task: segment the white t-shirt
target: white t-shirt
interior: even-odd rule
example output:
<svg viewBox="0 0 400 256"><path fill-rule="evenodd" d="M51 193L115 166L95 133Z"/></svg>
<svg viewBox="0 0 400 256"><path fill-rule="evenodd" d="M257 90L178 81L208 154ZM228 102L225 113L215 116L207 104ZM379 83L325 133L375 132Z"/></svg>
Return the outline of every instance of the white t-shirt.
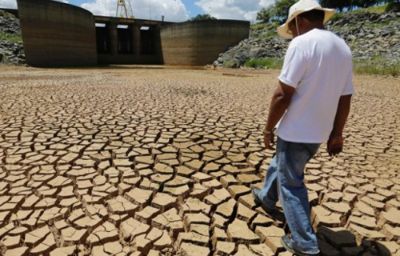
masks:
<svg viewBox="0 0 400 256"><path fill-rule="evenodd" d="M327 141L332 130L340 97L344 95L350 95L354 93L352 78L352 56L351 51L344 41L333 33L325 30L318 29L314 29L293 39L290 44L285 57L283 68L278 79L285 84L296 88L290 105L286 113L283 117L278 126L277 134L282 139L290 142L309 143L322 143Z"/></svg>

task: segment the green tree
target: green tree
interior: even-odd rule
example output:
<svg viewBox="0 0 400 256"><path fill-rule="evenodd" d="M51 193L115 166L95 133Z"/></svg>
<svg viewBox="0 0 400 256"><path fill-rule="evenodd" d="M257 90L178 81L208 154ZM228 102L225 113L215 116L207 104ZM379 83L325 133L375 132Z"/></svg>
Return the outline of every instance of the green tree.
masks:
<svg viewBox="0 0 400 256"><path fill-rule="evenodd" d="M350 8L353 6L353 2L356 1L364 1L362 0L320 0L320 4L324 7L329 8L339 9L338 10L342 11L346 8Z"/></svg>
<svg viewBox="0 0 400 256"><path fill-rule="evenodd" d="M297 2L297 0L277 0L275 4L270 6L266 8L261 9L257 14L257 20L264 22L280 22L280 23L286 20L287 19L290 6L291 6Z"/></svg>
<svg viewBox="0 0 400 256"><path fill-rule="evenodd" d="M277 0L275 4L275 17L277 21L282 21L286 20L288 16L289 8L297 2L297 0Z"/></svg>
<svg viewBox="0 0 400 256"><path fill-rule="evenodd" d="M257 20L259 21L266 22L270 22L271 20L274 16L274 10L273 6L269 6L271 7L263 8L257 13Z"/></svg>
<svg viewBox="0 0 400 256"><path fill-rule="evenodd" d="M216 18L208 14L200 14L190 19L190 21L195 21L210 20L216 20Z"/></svg>
<svg viewBox="0 0 400 256"><path fill-rule="evenodd" d="M388 4L386 8L386 11L391 11L400 12L400 0L388 0L386 1Z"/></svg>
<svg viewBox="0 0 400 256"><path fill-rule="evenodd" d="M377 4L381 2L382 1L374 0L353 0L352 3L353 6L356 6L362 8L366 8Z"/></svg>

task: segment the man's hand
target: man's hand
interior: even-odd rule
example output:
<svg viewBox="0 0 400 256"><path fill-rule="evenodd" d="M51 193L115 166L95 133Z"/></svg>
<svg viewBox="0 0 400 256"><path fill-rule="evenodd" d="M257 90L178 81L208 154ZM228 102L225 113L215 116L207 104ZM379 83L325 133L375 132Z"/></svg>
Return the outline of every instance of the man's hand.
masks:
<svg viewBox="0 0 400 256"><path fill-rule="evenodd" d="M265 130L264 133L264 142L266 149L272 150L273 149L274 141L274 135L273 131L271 131Z"/></svg>
<svg viewBox="0 0 400 256"><path fill-rule="evenodd" d="M344 140L342 136L340 135L336 135L338 136L331 136L328 141L327 146L327 150L330 156L335 156L342 152L343 148Z"/></svg>
<svg viewBox="0 0 400 256"><path fill-rule="evenodd" d="M295 92L295 88L285 84L280 81L279 85L275 91L271 101L267 122L264 132L264 143L267 150L273 150L274 140L274 133L273 131L276 125L283 116L288 108L291 102L291 100Z"/></svg>
<svg viewBox="0 0 400 256"><path fill-rule="evenodd" d="M347 120L350 110L351 103L351 99L352 95L345 95L340 98L332 132L331 133L328 141L327 150L330 156L334 156L342 152L343 148L343 141L344 141L342 136L345 124Z"/></svg>

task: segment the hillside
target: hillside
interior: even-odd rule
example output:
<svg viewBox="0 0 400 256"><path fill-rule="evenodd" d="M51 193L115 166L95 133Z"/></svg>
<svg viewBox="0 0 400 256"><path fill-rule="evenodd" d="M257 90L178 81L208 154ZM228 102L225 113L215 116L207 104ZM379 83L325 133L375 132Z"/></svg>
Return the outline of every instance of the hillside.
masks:
<svg viewBox="0 0 400 256"><path fill-rule="evenodd" d="M327 29L334 32L344 39L352 49L355 63L362 65L385 65L389 68L399 67L400 63L400 12L382 13L376 13L363 10L359 10L348 13L339 13L326 25ZM252 66L252 67L273 65L274 64L279 65L286 51L289 41L280 39L276 33L276 25L272 24L256 24L252 26L250 38L245 40L221 55L214 64L220 66L231 67Z"/></svg>
<svg viewBox="0 0 400 256"><path fill-rule="evenodd" d="M23 49L20 27L18 18L13 15L6 12L0 10L0 63L9 64L25 64L25 55Z"/></svg>
<svg viewBox="0 0 400 256"><path fill-rule="evenodd" d="M327 25L327 29L331 30L346 40L352 50L357 69L362 72L374 73L400 74L400 12L382 13L377 13L366 10L353 11L353 12L337 14ZM288 45L289 41L281 39L276 34L276 25L272 24L254 24L251 29L250 38L242 41L236 46L226 52L221 54L214 64L220 66L235 68L244 66L253 67L264 67L279 68ZM0 63L11 64L25 64L25 58L18 18L11 14L0 10Z"/></svg>

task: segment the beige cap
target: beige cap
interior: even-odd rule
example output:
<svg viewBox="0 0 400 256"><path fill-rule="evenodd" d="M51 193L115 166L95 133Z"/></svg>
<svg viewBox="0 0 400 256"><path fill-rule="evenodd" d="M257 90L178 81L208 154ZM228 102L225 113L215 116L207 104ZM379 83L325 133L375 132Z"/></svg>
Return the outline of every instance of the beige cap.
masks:
<svg viewBox="0 0 400 256"><path fill-rule="evenodd" d="M335 14L335 10L334 9L322 8L320 4L316 1L312 0L300 0L295 4L290 7L289 11L289 15L287 21L277 29L278 35L286 39L290 39L294 38L288 27L289 23L299 15L305 12L307 12L313 10L320 10L325 12L324 24L331 19L334 14Z"/></svg>

